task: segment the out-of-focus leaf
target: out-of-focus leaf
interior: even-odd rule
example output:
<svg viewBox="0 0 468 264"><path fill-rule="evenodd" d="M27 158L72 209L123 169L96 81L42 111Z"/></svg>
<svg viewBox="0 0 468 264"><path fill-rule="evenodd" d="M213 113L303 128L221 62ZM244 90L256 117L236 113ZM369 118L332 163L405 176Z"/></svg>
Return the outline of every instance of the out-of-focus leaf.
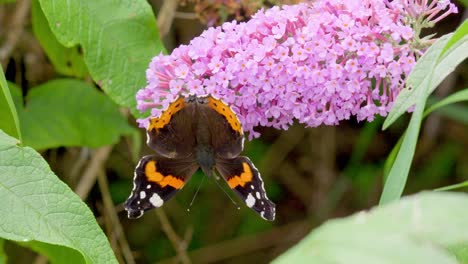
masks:
<svg viewBox="0 0 468 264"><path fill-rule="evenodd" d="M361 131L357 140L349 161L346 168L352 168L357 167L360 162L364 156L376 135L379 127L382 123L382 119L379 117L372 122L366 123Z"/></svg>
<svg viewBox="0 0 468 264"><path fill-rule="evenodd" d="M464 88L466 89L461 90L450 95L446 97L442 100L436 103L427 109L424 113L424 117L425 117L432 112L437 109L445 106L451 104L464 101L468 101L468 88Z"/></svg>
<svg viewBox="0 0 468 264"><path fill-rule="evenodd" d="M36 149L43 149L64 146L80 146L97 147L116 143L122 135L131 134L134 130L120 113L117 105L106 96L85 82L71 79L60 79L51 81L32 89L28 94L25 107L18 106L20 120L24 130L24 143Z"/></svg>
<svg viewBox="0 0 468 264"><path fill-rule="evenodd" d="M36 247L38 242L47 243L51 247L62 246L63 250L68 247L68 253L61 252L60 254L68 254L69 258L80 256L81 263L117 263L106 237L96 222L92 213L89 209L73 191L56 177L39 153L28 147L21 147L16 145L13 139L0 130L0 214L2 218L0 226L0 237L7 239L31 244L32 249ZM54 252L43 250L42 253ZM79 261L73 258L73 262ZM55 257L50 255L51 260Z"/></svg>
<svg viewBox="0 0 468 264"><path fill-rule="evenodd" d="M77 46L68 48L59 43L57 39L52 32L39 4L38 0L32 0L32 28L35 35L44 49L58 73L69 76L82 77L86 76L88 72L81 53L81 47Z"/></svg>
<svg viewBox="0 0 468 264"><path fill-rule="evenodd" d="M397 202L376 208L368 212L361 212L347 218L329 221L313 231L297 245L278 258L273 263L367 263L397 263L401 264L426 263L448 263L452 264L468 262L468 254L466 254L466 246L468 242L468 230L465 225L468 220L468 210L465 210L468 203L468 195L460 193L442 193L428 192L407 197Z"/></svg>
<svg viewBox="0 0 468 264"><path fill-rule="evenodd" d="M151 58L165 50L159 38L154 15L150 6L145 0L122 1L116 0L103 0L97 1L93 0L71 1L47 0L39 0L50 27L60 43L67 47L79 45L83 48L85 62L92 77L115 102L122 106L129 107L133 114L137 115L135 95L138 90L146 85L145 73Z"/></svg>
<svg viewBox="0 0 468 264"><path fill-rule="evenodd" d="M10 90L6 81L3 71L0 66L0 86L1 90L0 97L0 128L6 133L21 140L22 136L21 134L18 116L15 106L10 93Z"/></svg>
<svg viewBox="0 0 468 264"><path fill-rule="evenodd" d="M452 185L443 187L436 189L434 190L439 191L444 191L453 190L457 189L464 188L468 187L468 181L467 181L457 184Z"/></svg>
<svg viewBox="0 0 468 264"><path fill-rule="evenodd" d="M4 251L4 242L5 242L1 237L0 240L0 264L6 264L7 262L7 257Z"/></svg>
<svg viewBox="0 0 468 264"><path fill-rule="evenodd" d="M465 7L468 7L468 0L458 0L458 2L462 3Z"/></svg>
<svg viewBox="0 0 468 264"><path fill-rule="evenodd" d="M463 124L468 124L468 107L454 104L455 105L448 105L444 107L437 110L438 114L445 117L453 120Z"/></svg>

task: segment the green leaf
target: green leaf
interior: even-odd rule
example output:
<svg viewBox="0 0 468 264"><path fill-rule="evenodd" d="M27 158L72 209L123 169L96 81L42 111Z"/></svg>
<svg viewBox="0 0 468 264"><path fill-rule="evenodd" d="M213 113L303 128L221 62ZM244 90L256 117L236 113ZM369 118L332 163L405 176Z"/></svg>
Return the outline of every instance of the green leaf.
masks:
<svg viewBox="0 0 468 264"><path fill-rule="evenodd" d="M464 182L452 185L439 188L435 189L435 191L444 191L453 190L457 189L464 188L468 187L468 181L466 181Z"/></svg>
<svg viewBox="0 0 468 264"><path fill-rule="evenodd" d="M47 257L50 263L55 263L59 264L63 263L72 264L80 264L84 262L84 260L82 256L79 252L68 247L58 245L54 245L41 242L37 241L32 241L25 243L19 242L19 244L25 247L28 247L42 255Z"/></svg>
<svg viewBox="0 0 468 264"><path fill-rule="evenodd" d="M21 143L15 138L14 138L3 132L1 129L2 133L0 133L0 151L6 148L8 148L12 145L15 145Z"/></svg>
<svg viewBox="0 0 468 264"><path fill-rule="evenodd" d="M466 226L468 219L468 211L465 206L468 202L468 195L460 193L445 193L427 192L404 198L397 202L388 205L375 208L368 212L361 212L347 218L329 221L313 231L297 245L275 260L274 264L291 263L389 263L409 264L418 263L467 263L466 246L468 242L468 230Z"/></svg>
<svg viewBox="0 0 468 264"><path fill-rule="evenodd" d="M403 141L393 164L387 176L382 194L379 203L381 204L385 204L400 198L403 192L405 186L415 151L422 119L423 110L425 106L426 98L424 94L424 88L421 88L417 97L416 106L407 129L403 136ZM427 79L421 86L428 85L429 79Z"/></svg>
<svg viewBox="0 0 468 264"><path fill-rule="evenodd" d="M441 55L445 54L445 52L451 48L454 44L459 43L461 39L468 35L468 20L465 20L458 28L454 33L451 38L446 45L443 50L441 54Z"/></svg>
<svg viewBox="0 0 468 264"><path fill-rule="evenodd" d="M427 87L425 92L427 96L434 91L437 87L445 78L449 74L455 69L455 67L468 57L468 23L465 22L453 33L442 36L437 42L432 45L420 59L415 67L408 77L406 87L411 87L414 89L405 89L401 91L396 100L392 109L384 123L383 130L389 126L400 116L412 106L414 105L417 99L416 95L416 91L421 83L426 79L431 79L430 85ZM433 66L436 62L436 66L433 75L427 75L427 70Z"/></svg>
<svg viewBox="0 0 468 264"><path fill-rule="evenodd" d="M384 204L397 199L402 195L407 179L413 158L418 137L420 127L423 117L423 111L428 96L437 86L462 60L468 56L468 36L461 39L455 43L441 56L441 53L447 44L453 34L449 34L442 37L430 47L417 63L408 77L406 85L413 88L401 91L392 109L384 123L384 129L392 123L405 111L411 106L416 105L416 107L404 136L401 148L399 150L392 167L385 182L384 189L380 200L380 204Z"/></svg>
<svg viewBox="0 0 468 264"><path fill-rule="evenodd" d="M77 46L68 48L59 43L57 39L52 32L39 4L38 0L32 0L32 28L35 35L44 49L57 72L64 75L78 77L84 77L88 75L88 72L81 53L81 47Z"/></svg>
<svg viewBox="0 0 468 264"><path fill-rule="evenodd" d="M31 89L26 98L26 104L24 108L18 107L22 126L24 130L24 143L36 149L43 149L64 146L80 146L97 147L116 143L122 134L131 134L135 129L131 127L119 111L118 107L106 96L87 83L72 79L57 79Z"/></svg>
<svg viewBox="0 0 468 264"><path fill-rule="evenodd" d="M383 172L384 170L384 180L385 182L391 169L392 168L397 156L397 155L400 150L403 141L404 135L405 137L406 131L399 139L391 151L385 162Z"/></svg>
<svg viewBox="0 0 468 264"><path fill-rule="evenodd" d="M7 262L7 257L4 251L4 242L5 242L1 237L0 240L0 264L6 264Z"/></svg>
<svg viewBox="0 0 468 264"><path fill-rule="evenodd" d="M424 117L425 117L429 114L435 110L448 105L451 104L464 101L468 101L468 87L464 89L456 92L448 96L447 97L428 108L424 113Z"/></svg>
<svg viewBox="0 0 468 264"><path fill-rule="evenodd" d="M434 91L438 86L448 75L454 71L456 67L465 60L468 56L468 35L465 35L462 39L451 45L449 49L441 55L442 56L438 59L438 63L436 67L434 72L434 76L432 76L432 82L430 88L427 92L428 95ZM453 34L457 34L458 30L457 31ZM445 45L449 47L449 44ZM453 38L449 39L452 40Z"/></svg>
<svg viewBox="0 0 468 264"><path fill-rule="evenodd" d="M421 89L429 90L429 87L424 87L420 85L427 82L433 77L426 73L432 71L436 64L442 50L450 38L451 34L440 37L438 41L433 44L417 62L417 63L409 75L406 82L406 89L403 89L399 94L390 112L383 125L383 129L387 128L399 117L412 106L415 105L419 95L426 95L426 90L421 94Z"/></svg>
<svg viewBox="0 0 468 264"><path fill-rule="evenodd" d="M56 177L39 153L28 147L21 147L9 142L14 142L4 132L0 130L0 140L2 147L0 151L0 214L2 218L0 229L0 236L6 239L28 243L34 248L34 243L40 242L69 248L69 256L74 257L73 250L79 251L86 263L117 263L106 237L96 222L92 213L88 208L73 191Z"/></svg>
<svg viewBox="0 0 468 264"><path fill-rule="evenodd" d="M50 27L60 43L67 47L71 47L80 44L83 49L85 62L92 77L115 102L122 106L129 107L133 114L137 115L135 95L138 90L146 85L145 73L151 58L163 51L164 47L159 38L154 15L150 5L144 0L123 1L115 0L105 0L97 1L93 0L71 1L47 0L39 0Z"/></svg>
<svg viewBox="0 0 468 264"><path fill-rule="evenodd" d="M17 111L16 110L15 105L12 99L9 88L6 81L3 71L0 66L0 84L1 88L0 101L0 129L4 130L8 134L21 140L22 138Z"/></svg>
<svg viewBox="0 0 468 264"><path fill-rule="evenodd" d="M438 115L451 119L462 124L467 124L468 126L468 107L462 105L452 104L453 105L448 105L438 110Z"/></svg>

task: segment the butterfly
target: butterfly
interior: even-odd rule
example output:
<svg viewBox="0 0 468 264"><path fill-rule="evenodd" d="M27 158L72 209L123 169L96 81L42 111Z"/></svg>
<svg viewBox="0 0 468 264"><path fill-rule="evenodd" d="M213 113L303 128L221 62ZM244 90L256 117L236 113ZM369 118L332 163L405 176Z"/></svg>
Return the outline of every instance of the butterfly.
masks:
<svg viewBox="0 0 468 264"><path fill-rule="evenodd" d="M124 206L129 218L137 218L142 216L145 211L161 206L182 189L196 171L201 168L206 176L213 177L215 169L222 177L228 185L246 205L266 220L273 221L275 217L275 204L268 199L260 173L248 157L240 156L244 143L244 133L240 122L234 111L222 101L210 95L200 97L192 95L186 97L180 96L169 105L159 117L151 118L147 130L147 144L157 154L145 156L139 161L134 172L133 189Z"/></svg>

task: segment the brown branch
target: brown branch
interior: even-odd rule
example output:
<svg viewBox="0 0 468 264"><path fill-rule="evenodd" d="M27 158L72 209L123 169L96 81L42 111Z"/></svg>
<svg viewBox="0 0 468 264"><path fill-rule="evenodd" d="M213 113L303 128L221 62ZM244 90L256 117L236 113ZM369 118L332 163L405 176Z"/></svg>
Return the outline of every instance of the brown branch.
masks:
<svg viewBox="0 0 468 264"><path fill-rule="evenodd" d="M115 236L114 227L112 220L105 207L103 203L98 203L96 204L97 210L101 216L102 221L101 221L100 225L104 226L105 235L106 234L110 244L118 263L125 263L124 260L122 253L120 249L117 236Z"/></svg>
<svg viewBox="0 0 468 264"><path fill-rule="evenodd" d="M76 182L76 178L78 177L80 172L88 160L89 157L91 153L89 148L84 147L79 149L79 153L76 155L78 156L74 161L69 173L69 179Z"/></svg>
<svg viewBox="0 0 468 264"><path fill-rule="evenodd" d="M99 148L92 154L92 158L90 162L86 168L84 173L75 189L75 193L82 199L86 198L88 196L89 192L96 181L96 178L101 167L102 168L109 155L111 151L113 146L105 146Z"/></svg>
<svg viewBox="0 0 468 264"><path fill-rule="evenodd" d="M175 12L175 18L182 19L193 20L198 19L198 15L196 13L190 12Z"/></svg>
<svg viewBox="0 0 468 264"><path fill-rule="evenodd" d="M184 264L191 263L190 259L187 255L186 249L187 247L187 243L179 238L179 237L174 230L169 221L167 217L167 216L162 208L159 208L155 210L158 217L161 223L161 227L165 234L166 234L177 253L177 258L173 263L177 262L176 260L178 260Z"/></svg>
<svg viewBox="0 0 468 264"><path fill-rule="evenodd" d="M178 5L178 0L165 0L159 12L158 13L157 26L158 24L159 31L161 38L165 36L166 36L170 29L173 22Z"/></svg>
<svg viewBox="0 0 468 264"><path fill-rule="evenodd" d="M254 252L258 250L264 249L286 243L297 242L307 234L311 228L310 221L306 220L285 225L260 234L250 235L219 243L189 252L189 255L194 263L208 263L219 262L226 259ZM157 263L167 264L176 262L176 258L169 258Z"/></svg>
<svg viewBox="0 0 468 264"><path fill-rule="evenodd" d="M126 263L130 264L134 264L135 261L127 240L126 239L122 226L116 213L114 209L114 205L112 201L105 172L101 166L98 172L98 176L97 178L104 205L104 209L112 224L113 230L113 234L116 236L121 248L123 256L125 259Z"/></svg>
<svg viewBox="0 0 468 264"><path fill-rule="evenodd" d="M0 61L4 69L6 68L7 64L12 52L16 46L17 43L24 29L24 26L26 22L30 8L30 0L18 0L16 6L15 11L10 18L10 22L8 26L9 30L6 36L6 41L0 49Z"/></svg>

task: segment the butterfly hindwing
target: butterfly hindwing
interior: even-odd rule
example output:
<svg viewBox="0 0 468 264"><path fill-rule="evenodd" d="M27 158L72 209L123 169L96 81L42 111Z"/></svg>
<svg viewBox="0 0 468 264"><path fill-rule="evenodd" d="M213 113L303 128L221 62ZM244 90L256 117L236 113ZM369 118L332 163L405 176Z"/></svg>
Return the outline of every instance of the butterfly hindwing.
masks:
<svg viewBox="0 0 468 264"><path fill-rule="evenodd" d="M184 97L180 97L168 106L159 117L157 117L150 119L150 123L147 129L147 145L154 150L157 154L167 158L184 158L192 155L196 143L195 139L194 126L195 119L194 114L194 105L186 102Z"/></svg>
<svg viewBox="0 0 468 264"><path fill-rule="evenodd" d="M125 203L125 209L127 210L129 218L137 218L143 215L145 211L162 205L179 191L196 171L199 165L192 158L176 159L170 159L153 155L142 157L135 170L134 187L130 196Z"/></svg>
<svg viewBox="0 0 468 264"><path fill-rule="evenodd" d="M264 187L264 183L258 171L248 157L240 156L233 159L216 159L216 168L226 181L231 189L243 200L244 200L247 206L255 211L263 218L270 221L273 221L275 217L275 204L268 199Z"/></svg>

